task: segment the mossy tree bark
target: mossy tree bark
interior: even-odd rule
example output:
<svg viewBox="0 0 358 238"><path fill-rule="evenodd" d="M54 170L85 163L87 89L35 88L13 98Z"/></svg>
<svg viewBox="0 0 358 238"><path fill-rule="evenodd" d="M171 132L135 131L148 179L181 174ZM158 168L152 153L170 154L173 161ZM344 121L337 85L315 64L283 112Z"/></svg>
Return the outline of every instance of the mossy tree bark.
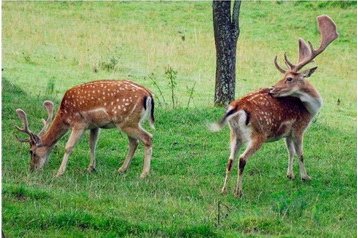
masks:
<svg viewBox="0 0 358 238"><path fill-rule="evenodd" d="M213 0L213 21L216 52L216 74L215 93L214 104L217 106L226 106L235 98L236 58L237 41L240 33L239 22L239 17L241 2L241 0L233 0L234 5L231 13L231 5L232 1L223 1Z"/></svg>

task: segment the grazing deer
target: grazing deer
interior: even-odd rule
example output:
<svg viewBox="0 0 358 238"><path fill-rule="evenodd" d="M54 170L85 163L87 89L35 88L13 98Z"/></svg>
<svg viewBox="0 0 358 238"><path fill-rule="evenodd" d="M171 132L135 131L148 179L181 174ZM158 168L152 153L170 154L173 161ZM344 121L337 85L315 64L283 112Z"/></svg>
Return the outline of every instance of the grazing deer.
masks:
<svg viewBox="0 0 358 238"><path fill-rule="evenodd" d="M239 198L242 194L242 187L243 171L248 159L266 142L274 141L285 138L289 154L287 176L290 179L294 179L293 166L293 158L295 154L298 156L300 175L302 180L310 180L304 165L303 152L303 136L306 129L322 105L322 100L318 92L310 82L306 78L310 77L317 68L315 67L299 72L305 65L313 61L314 58L324 51L327 46L338 37L335 23L327 16L318 16L318 25L321 35L321 43L319 49L314 49L311 43L307 44L303 39L299 39L299 62L295 65L290 62L285 54L285 61L289 69L285 70L278 65L276 56L274 62L278 70L283 74L283 78L272 87L257 91L232 102L224 116L218 123L212 125L211 130L218 131L228 122L231 133L231 150L227 165L225 180L222 189L222 193L225 193L227 189L227 183L234 160L240 147L243 143L247 143L246 149L240 156L238 167L238 175L237 182L234 194Z"/></svg>
<svg viewBox="0 0 358 238"><path fill-rule="evenodd" d="M44 126L39 134L35 134L29 129L27 117L26 113L20 109L16 110L18 116L23 123L24 128L15 127L20 131L28 135L29 139L24 139L16 138L21 142L28 142L30 145L30 152L31 156L30 167L30 171L41 169L47 160L52 149L58 140L71 128L71 133L69 138L65 147L65 153L60 167L56 176L60 176L65 172L68 159L75 145L86 130L90 129L90 163L88 167L89 172L95 171L96 165L95 154L95 150L100 128L108 129L113 128L119 129L127 134L129 142L129 150L123 164L118 170L119 173L124 173L128 168L138 145L138 140L143 142L145 149L144 166L140 177L143 178L147 176L150 170L150 166L152 151L152 135L145 131L141 126L141 122L148 117L150 125L154 129L154 102L152 94L145 88L130 81L125 80L121 81L113 80L101 80L87 83L73 87L66 92L63 98L59 109L54 119L52 121L54 105L51 101L45 101L44 106L48 113L48 120L43 120Z"/></svg>

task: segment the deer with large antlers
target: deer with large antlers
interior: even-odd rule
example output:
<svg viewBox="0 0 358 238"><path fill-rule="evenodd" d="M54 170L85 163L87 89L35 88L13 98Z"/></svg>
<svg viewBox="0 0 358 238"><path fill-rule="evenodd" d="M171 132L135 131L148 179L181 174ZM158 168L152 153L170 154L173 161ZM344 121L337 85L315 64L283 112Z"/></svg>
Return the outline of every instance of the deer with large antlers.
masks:
<svg viewBox="0 0 358 238"><path fill-rule="evenodd" d="M53 120L53 114L54 106L51 101L45 101L44 106L48 113L48 120L43 120L44 126L40 133L36 134L29 129L28 121L26 113L21 109L16 110L18 116L23 123L23 128L16 127L18 130L28 135L29 139L24 139L16 138L21 142L26 142L30 144L30 153L31 157L30 166L30 171L41 169L47 160L51 151L58 140L71 128L71 133L65 147L65 153L60 167L56 176L60 176L65 172L68 159L75 145L86 130L90 130L90 163L88 167L89 173L96 169L95 150L100 128L108 129L113 128L119 129L127 134L129 142L129 148L128 153L122 165L118 170L119 173L124 173L128 168L138 145L138 141L143 142L145 149L145 153L143 170L140 177L143 178L149 174L152 151L152 135L147 132L141 127L141 123L145 119L149 117L150 126L154 128L154 101L151 92L147 89L130 81L125 80L121 81L113 80L102 80L86 83L69 89L65 94L63 98L59 109Z"/></svg>
<svg viewBox="0 0 358 238"><path fill-rule="evenodd" d="M287 71L278 65L276 55L274 62L277 69L283 74L283 78L270 88L263 89L247 95L240 99L232 102L229 106L223 118L217 123L212 125L212 131L218 131L228 122L231 133L231 150L227 165L226 174L222 189L222 193L227 192L227 182L235 159L240 146L246 142L247 146L245 150L239 157L237 182L234 194L239 198L242 194L242 187L243 171L249 157L259 150L263 143L277 140L285 138L289 156L288 162L287 177L294 180L293 164L293 160L295 153L298 157L300 176L302 180L310 180L304 165L303 148L303 137L306 129L322 105L322 100L319 93L307 79L314 73L317 67L315 67L300 71L304 66L313 61L313 59L325 50L328 45L338 37L335 23L327 15L317 17L318 25L321 36L321 43L319 49L314 49L310 42L306 43L303 39L299 39L299 59L297 64L294 64L289 61L286 54L284 55Z"/></svg>

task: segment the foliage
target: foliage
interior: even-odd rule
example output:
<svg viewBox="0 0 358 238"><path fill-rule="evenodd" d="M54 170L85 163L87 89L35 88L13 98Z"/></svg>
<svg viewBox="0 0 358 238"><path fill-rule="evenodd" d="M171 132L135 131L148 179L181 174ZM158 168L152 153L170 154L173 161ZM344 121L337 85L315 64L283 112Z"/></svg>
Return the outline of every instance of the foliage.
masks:
<svg viewBox="0 0 358 238"><path fill-rule="evenodd" d="M177 85L177 80L176 82L177 75L177 71L175 71L172 67L168 66L165 71L165 75L168 81L168 85L171 93L171 97L172 107L174 110L177 104L177 99L175 95L175 93Z"/></svg>

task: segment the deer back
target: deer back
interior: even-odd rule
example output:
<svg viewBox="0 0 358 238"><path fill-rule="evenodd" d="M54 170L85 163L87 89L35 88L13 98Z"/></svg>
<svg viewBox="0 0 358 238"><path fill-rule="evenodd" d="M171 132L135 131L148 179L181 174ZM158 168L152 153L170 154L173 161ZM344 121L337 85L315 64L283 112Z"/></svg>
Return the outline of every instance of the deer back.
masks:
<svg viewBox="0 0 358 238"><path fill-rule="evenodd" d="M138 124L142 117L145 109L148 97L152 97L150 92L145 88L130 81L125 80L121 81L117 80L101 80L91 82L76 86L68 90L63 97L59 111L65 123L71 126L77 126L87 125L90 127L111 128L120 125L130 126L132 124Z"/></svg>

